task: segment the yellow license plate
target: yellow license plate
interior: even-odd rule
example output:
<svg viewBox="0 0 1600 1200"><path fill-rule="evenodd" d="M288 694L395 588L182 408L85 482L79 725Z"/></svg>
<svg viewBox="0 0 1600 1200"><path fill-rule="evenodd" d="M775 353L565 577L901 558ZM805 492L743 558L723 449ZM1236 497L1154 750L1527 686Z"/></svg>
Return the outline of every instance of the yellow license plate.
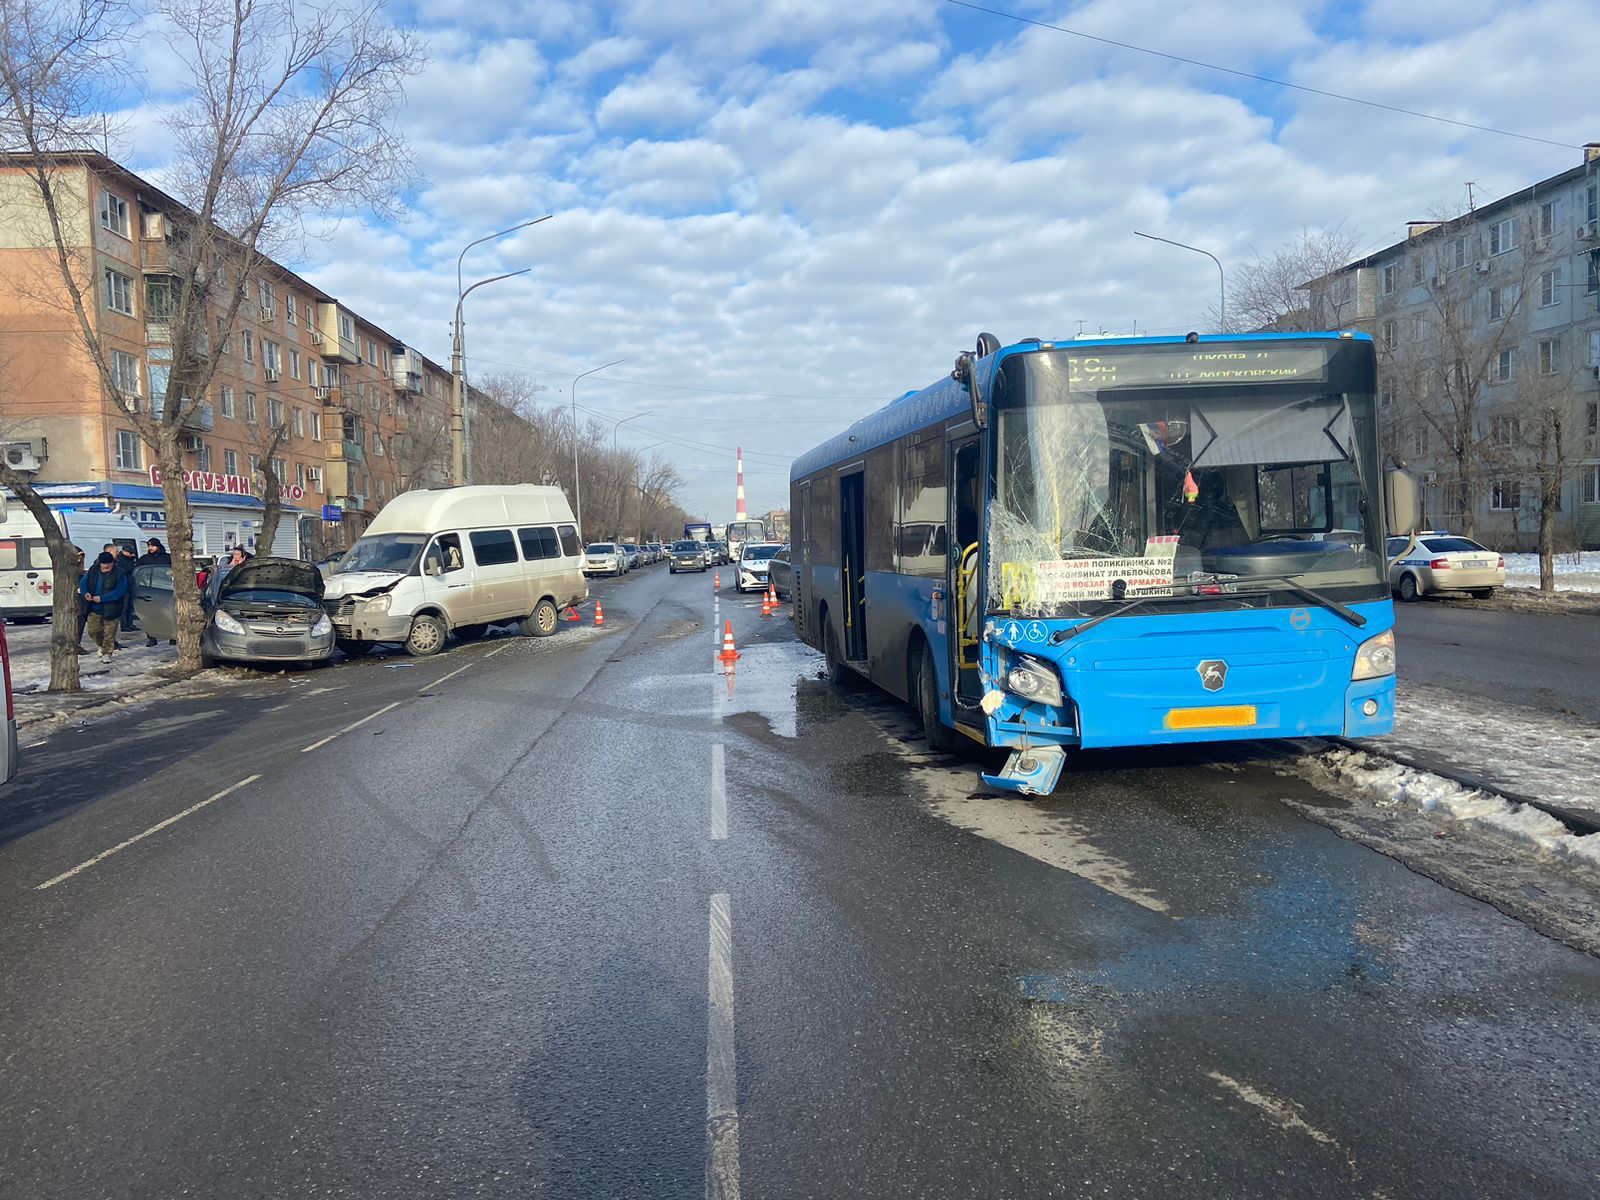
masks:
<svg viewBox="0 0 1600 1200"><path fill-rule="evenodd" d="M1257 724L1257 710L1255 706L1223 706L1217 707L1170 709L1165 718L1165 725L1167 729L1183 730L1251 727Z"/></svg>

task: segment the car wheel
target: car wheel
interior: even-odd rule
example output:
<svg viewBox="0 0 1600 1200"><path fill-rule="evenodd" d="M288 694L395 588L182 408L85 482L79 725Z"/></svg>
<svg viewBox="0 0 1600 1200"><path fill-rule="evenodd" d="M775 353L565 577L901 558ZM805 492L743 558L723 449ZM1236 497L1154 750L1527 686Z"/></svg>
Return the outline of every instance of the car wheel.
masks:
<svg viewBox="0 0 1600 1200"><path fill-rule="evenodd" d="M945 752L954 748L956 735L940 718L938 702L936 664L931 650L925 643L921 648L917 678L916 696L918 709L929 750L935 752Z"/></svg>
<svg viewBox="0 0 1600 1200"><path fill-rule="evenodd" d="M548 599L542 599L532 614L522 622L522 630L525 635L533 637L548 637L556 632L558 625L558 612L553 602Z"/></svg>
<svg viewBox="0 0 1600 1200"><path fill-rule="evenodd" d="M1409 603L1417 601L1420 597L1416 579L1414 575L1407 573L1402 576L1399 582L1398 593L1400 600Z"/></svg>
<svg viewBox="0 0 1600 1200"><path fill-rule="evenodd" d="M444 623L436 617L424 614L414 618L410 632L404 644L407 652L416 657L427 657L438 653L443 649L446 638L446 631Z"/></svg>
<svg viewBox="0 0 1600 1200"><path fill-rule="evenodd" d="M1472 597L1479 600L1488 600L1493 597L1495 588L1481 588L1471 590Z"/></svg>

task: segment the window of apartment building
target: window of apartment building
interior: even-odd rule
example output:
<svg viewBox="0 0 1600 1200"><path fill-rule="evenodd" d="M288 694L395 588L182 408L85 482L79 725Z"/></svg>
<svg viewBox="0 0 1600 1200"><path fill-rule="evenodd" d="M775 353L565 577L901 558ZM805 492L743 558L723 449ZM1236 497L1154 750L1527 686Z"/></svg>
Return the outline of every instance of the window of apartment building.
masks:
<svg viewBox="0 0 1600 1200"><path fill-rule="evenodd" d="M352 342L356 341L353 320L348 314L340 313L338 320L339 335L341 339Z"/></svg>
<svg viewBox="0 0 1600 1200"><path fill-rule="evenodd" d="M293 409L292 418L293 436L297 438L303 438L305 434L304 420L305 416L305 410L301 408L297 407Z"/></svg>
<svg viewBox="0 0 1600 1200"><path fill-rule="evenodd" d="M1592 251L1585 257L1586 267L1585 290L1586 294L1592 294L1600 289L1600 251Z"/></svg>
<svg viewBox="0 0 1600 1200"><path fill-rule="evenodd" d="M1600 368L1600 329L1588 330L1588 366Z"/></svg>
<svg viewBox="0 0 1600 1200"><path fill-rule="evenodd" d="M225 332L226 321L224 317L218 316L215 323L218 336L218 351L222 354L231 353L231 333Z"/></svg>
<svg viewBox="0 0 1600 1200"><path fill-rule="evenodd" d="M144 277L145 289L145 317L148 322L163 323L170 321L174 304L174 278L166 275L148 275Z"/></svg>
<svg viewBox="0 0 1600 1200"><path fill-rule="evenodd" d="M234 391L231 385L222 385L219 390L219 401L222 416L229 419L236 417Z"/></svg>
<svg viewBox="0 0 1600 1200"><path fill-rule="evenodd" d="M1491 509L1498 511L1511 511L1521 508L1521 481L1517 480L1502 479L1493 481L1491 492Z"/></svg>
<svg viewBox="0 0 1600 1200"><path fill-rule="evenodd" d="M109 191L102 191L99 218L102 227L125 238L130 236L129 206L127 202Z"/></svg>
<svg viewBox="0 0 1600 1200"><path fill-rule="evenodd" d="M342 417L342 440L349 442L359 442L361 438L360 423L360 418L352 413L345 412Z"/></svg>
<svg viewBox="0 0 1600 1200"><path fill-rule="evenodd" d="M196 469L203 472L212 472L212 449L209 443L201 442L196 458Z"/></svg>
<svg viewBox="0 0 1600 1200"><path fill-rule="evenodd" d="M1379 391L1380 404L1382 408L1387 409L1393 406L1395 398L1395 387L1392 381L1386 379L1380 384Z"/></svg>
<svg viewBox="0 0 1600 1200"><path fill-rule="evenodd" d="M1489 255L1496 256L1505 253L1515 248L1515 219L1509 217L1489 225Z"/></svg>
<svg viewBox="0 0 1600 1200"><path fill-rule="evenodd" d="M1541 203L1538 210L1537 225L1539 238L1547 238L1553 236L1556 222L1556 200L1552 200Z"/></svg>
<svg viewBox="0 0 1600 1200"><path fill-rule="evenodd" d="M110 353L110 369L113 385L133 407L137 409L137 398L140 394L139 360L133 355L114 349Z"/></svg>
<svg viewBox="0 0 1600 1200"><path fill-rule="evenodd" d="M284 427L285 419L284 405L282 400L269 395L268 404L269 428L276 430Z"/></svg>
<svg viewBox="0 0 1600 1200"><path fill-rule="evenodd" d="M1385 349L1391 351L1396 349L1398 342L1398 321L1394 319L1386 319L1382 327L1382 342Z"/></svg>
<svg viewBox="0 0 1600 1200"><path fill-rule="evenodd" d="M104 270L105 303L110 310L132 316L134 311L132 298L133 292L133 281L129 276L108 267Z"/></svg>
<svg viewBox="0 0 1600 1200"><path fill-rule="evenodd" d="M274 342L263 339L262 344L262 351L263 363L270 377L281 372L281 354L279 344Z"/></svg>
<svg viewBox="0 0 1600 1200"><path fill-rule="evenodd" d="M1408 441L1409 452L1414 456L1420 456L1428 453L1429 431L1427 425L1419 425L1411 431Z"/></svg>
<svg viewBox="0 0 1600 1200"><path fill-rule="evenodd" d="M1384 295L1392 295L1398 287L1399 273L1400 267L1398 263L1391 263L1383 265L1381 273L1382 285L1382 291Z"/></svg>
<svg viewBox="0 0 1600 1200"><path fill-rule="evenodd" d="M149 387L150 409L151 414L159 419L163 414L171 374L170 351L152 349L146 361L146 374Z"/></svg>
<svg viewBox="0 0 1600 1200"><path fill-rule="evenodd" d="M237 451L228 448L224 453L224 464L225 474L232 475L238 475L238 456Z"/></svg>
<svg viewBox="0 0 1600 1200"><path fill-rule="evenodd" d="M1467 244L1465 235L1460 235L1453 239L1449 248L1449 262L1451 270L1465 268L1467 261Z"/></svg>
<svg viewBox="0 0 1600 1200"><path fill-rule="evenodd" d="M1515 370L1515 351L1512 347L1500 351L1496 357L1494 376L1495 382L1508 382L1514 378Z"/></svg>
<svg viewBox="0 0 1600 1200"><path fill-rule="evenodd" d="M298 461L295 465L295 481L297 486L304 488L306 480L305 464Z"/></svg>
<svg viewBox="0 0 1600 1200"><path fill-rule="evenodd" d="M286 462L280 458L275 457L270 460L271 470L281 486L287 483L288 474Z"/></svg>
<svg viewBox="0 0 1600 1200"><path fill-rule="evenodd" d="M340 386L340 378L338 366L335 364L324 364L323 370L324 378L324 385L330 387L336 387Z"/></svg>
<svg viewBox="0 0 1600 1200"><path fill-rule="evenodd" d="M1556 268L1542 272L1539 279L1540 289L1540 307L1550 307L1556 305L1561 297L1561 270L1558 265Z"/></svg>
<svg viewBox="0 0 1600 1200"><path fill-rule="evenodd" d="M247 423L254 424L258 421L257 401L256 394L247 390L244 394L244 418Z"/></svg>
<svg viewBox="0 0 1600 1200"><path fill-rule="evenodd" d="M163 240L165 235L163 213L147 208L141 208L141 226L143 238L149 240Z"/></svg>
<svg viewBox="0 0 1600 1200"><path fill-rule="evenodd" d="M1540 339L1538 345L1540 373L1544 375L1553 375L1561 371L1561 341L1559 337Z"/></svg>
<svg viewBox="0 0 1600 1200"><path fill-rule="evenodd" d="M141 469L141 444L136 432L128 430L116 430L115 460L116 468L120 470L136 471Z"/></svg>
<svg viewBox="0 0 1600 1200"><path fill-rule="evenodd" d="M1586 405L1586 421L1585 430L1586 436L1594 436L1600 432L1600 403L1589 401Z"/></svg>
<svg viewBox="0 0 1600 1200"><path fill-rule="evenodd" d="M320 412L313 410L310 415L310 427L312 440L317 441L322 441L322 420Z"/></svg>
<svg viewBox="0 0 1600 1200"><path fill-rule="evenodd" d="M269 280L258 280L258 302L260 315L264 319L270 319L274 317L276 312L275 293Z"/></svg>
<svg viewBox="0 0 1600 1200"><path fill-rule="evenodd" d="M371 444L374 457L382 456L382 445L379 432L375 429L372 433L372 437Z"/></svg>
<svg viewBox="0 0 1600 1200"><path fill-rule="evenodd" d="M1520 417L1512 414L1496 414L1491 419L1491 438L1495 444L1502 446L1511 446L1520 444L1521 438Z"/></svg>
<svg viewBox="0 0 1600 1200"><path fill-rule="evenodd" d="M307 361L307 378L311 386L316 387L321 386L321 370L317 359L311 356Z"/></svg>
<svg viewBox="0 0 1600 1200"><path fill-rule="evenodd" d="M1423 282L1423 257L1419 254L1411 257L1411 281L1413 285L1421 285Z"/></svg>
<svg viewBox="0 0 1600 1200"><path fill-rule="evenodd" d="M1581 475L1581 493L1583 502L1591 504L1600 503L1600 463L1585 463L1580 467Z"/></svg>
<svg viewBox="0 0 1600 1200"><path fill-rule="evenodd" d="M1502 286L1489 287L1487 292L1488 304L1488 315L1491 320L1502 320L1509 309L1507 296L1510 289Z"/></svg>
<svg viewBox="0 0 1600 1200"><path fill-rule="evenodd" d="M290 325L295 325L297 322L297 309L295 296L291 293L285 292L285 316L286 322Z"/></svg>
<svg viewBox="0 0 1600 1200"><path fill-rule="evenodd" d="M247 330L241 332L244 362L251 363L255 363L254 339L253 335Z"/></svg>
<svg viewBox="0 0 1600 1200"><path fill-rule="evenodd" d="M1586 190L1586 221L1591 222L1600 220L1600 184L1590 183Z"/></svg>
<svg viewBox="0 0 1600 1200"><path fill-rule="evenodd" d="M252 478L259 473L260 465L260 460L258 455L252 453L248 457L248 473Z"/></svg>
<svg viewBox="0 0 1600 1200"><path fill-rule="evenodd" d="M289 351L289 359L290 375L292 379L299 380L301 377L301 358L298 350L291 348Z"/></svg>

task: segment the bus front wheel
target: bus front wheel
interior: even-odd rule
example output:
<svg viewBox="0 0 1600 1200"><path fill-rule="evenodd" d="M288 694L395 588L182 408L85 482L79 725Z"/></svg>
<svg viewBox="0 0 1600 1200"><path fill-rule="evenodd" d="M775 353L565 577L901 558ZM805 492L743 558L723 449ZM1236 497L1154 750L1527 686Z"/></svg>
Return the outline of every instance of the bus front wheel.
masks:
<svg viewBox="0 0 1600 1200"><path fill-rule="evenodd" d="M954 748L955 741L954 732L942 722L939 711L936 666L931 649L924 643L920 652L916 692L918 709L929 750L935 752L946 752Z"/></svg>
<svg viewBox="0 0 1600 1200"><path fill-rule="evenodd" d="M824 628L825 679L834 686L843 686L848 683L849 671L840 652L837 636L825 610L822 616Z"/></svg>

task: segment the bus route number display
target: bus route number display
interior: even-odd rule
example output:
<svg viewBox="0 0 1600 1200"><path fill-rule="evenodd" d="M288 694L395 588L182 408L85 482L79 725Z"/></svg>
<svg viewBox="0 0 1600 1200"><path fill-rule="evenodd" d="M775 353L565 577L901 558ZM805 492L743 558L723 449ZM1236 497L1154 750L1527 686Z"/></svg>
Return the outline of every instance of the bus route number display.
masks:
<svg viewBox="0 0 1600 1200"><path fill-rule="evenodd" d="M1289 382L1323 382L1326 378L1327 351L1323 348L1302 346L1234 346L1227 347L1185 346L1175 350L1116 351L1066 356L1070 386L1085 390L1116 388Z"/></svg>

